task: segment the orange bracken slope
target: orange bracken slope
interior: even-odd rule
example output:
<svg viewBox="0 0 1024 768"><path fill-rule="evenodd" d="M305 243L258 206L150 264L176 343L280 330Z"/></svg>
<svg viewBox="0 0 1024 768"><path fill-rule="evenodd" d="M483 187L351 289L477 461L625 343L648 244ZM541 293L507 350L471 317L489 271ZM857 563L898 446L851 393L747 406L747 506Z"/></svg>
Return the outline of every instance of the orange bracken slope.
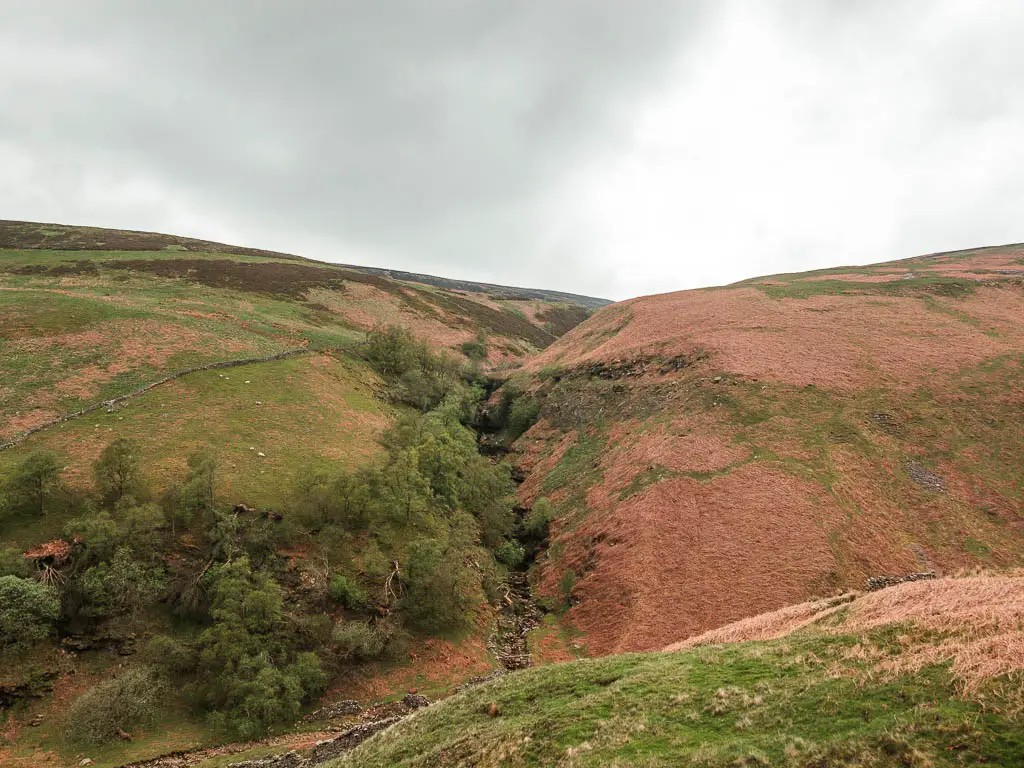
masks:
<svg viewBox="0 0 1024 768"><path fill-rule="evenodd" d="M862 267L763 278L725 287L638 298L605 308L527 363L524 382L542 401L541 419L515 446L526 480L521 491L524 504L546 495L558 509L548 556L540 567L540 591L552 601L570 604L567 621L583 631L591 654L656 649L670 641L782 606L858 586L868 575L1020 563L1024 544L1024 246L1003 246Z"/></svg>

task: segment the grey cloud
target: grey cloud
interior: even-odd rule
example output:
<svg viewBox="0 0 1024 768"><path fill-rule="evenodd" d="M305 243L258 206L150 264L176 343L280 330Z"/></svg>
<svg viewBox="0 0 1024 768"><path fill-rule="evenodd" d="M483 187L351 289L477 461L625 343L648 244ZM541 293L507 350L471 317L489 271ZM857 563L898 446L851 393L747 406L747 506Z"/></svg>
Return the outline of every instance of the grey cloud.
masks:
<svg viewBox="0 0 1024 768"><path fill-rule="evenodd" d="M1010 0L637 0L464 0L343 2L6 0L0 14L0 216L169 231L339 260L615 297L715 283L761 274L1023 239L1016 229L1024 198L1018 137L1024 125L1023 6Z"/></svg>
<svg viewBox="0 0 1024 768"><path fill-rule="evenodd" d="M689 28L699 19L701 4L651 0L629 5L589 0L525 2L173 3L48 3L7 10L0 43L24 54L2 93L12 112L0 127L0 138L40 157L58 158L52 179L36 179L35 184L62 184L61 176L90 175L101 162L109 173L143 174L218 217L254 244L269 236L279 248L313 235L322 243L335 239L367 261L390 258L389 266L411 268L423 265L519 282L554 280L566 288L583 264L537 264L537 239L550 212L543 207L547 190L582 157L623 131L632 100L673 59ZM79 59L89 77L75 76ZM519 274L533 261L534 273Z"/></svg>

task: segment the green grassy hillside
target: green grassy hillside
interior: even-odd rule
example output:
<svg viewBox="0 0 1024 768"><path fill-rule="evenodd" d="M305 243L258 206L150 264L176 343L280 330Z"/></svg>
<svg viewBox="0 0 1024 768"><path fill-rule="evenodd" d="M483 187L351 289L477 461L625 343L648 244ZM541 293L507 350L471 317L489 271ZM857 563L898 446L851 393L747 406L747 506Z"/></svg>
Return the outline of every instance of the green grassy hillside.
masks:
<svg viewBox="0 0 1024 768"><path fill-rule="evenodd" d="M513 366L586 317L590 310L569 296L444 281L415 282L292 256L162 235L0 221L0 699L0 764L75 765L86 752L103 767L176 749L248 739L285 731L328 690L352 696L382 695L411 679L431 691L494 667L485 643L506 562L498 557L515 524L509 473L478 456L471 424L490 369ZM440 660L454 657L462 666L447 671Z"/></svg>
<svg viewBox="0 0 1024 768"><path fill-rule="evenodd" d="M475 688L417 714L377 736L331 766L731 766L900 766L1019 765L1024 763L1024 694L1019 683L1024 580L996 578L905 585L858 598L853 595L742 625L731 632L734 642L758 635L777 638L730 643L712 635L673 652L616 656L527 670Z"/></svg>

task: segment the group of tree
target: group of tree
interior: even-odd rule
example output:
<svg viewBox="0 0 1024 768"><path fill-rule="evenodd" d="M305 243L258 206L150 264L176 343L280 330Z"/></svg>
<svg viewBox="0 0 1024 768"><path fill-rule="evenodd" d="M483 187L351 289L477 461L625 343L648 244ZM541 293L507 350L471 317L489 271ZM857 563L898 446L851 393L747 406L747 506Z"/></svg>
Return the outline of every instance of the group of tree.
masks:
<svg viewBox="0 0 1024 768"><path fill-rule="evenodd" d="M76 732L81 740L113 738L120 729L142 724L164 697L144 697L145 707L122 701L142 688L180 691L197 711L239 738L254 738L279 723L293 722L304 704L320 694L330 673L343 666L402 652L412 635L457 633L467 627L482 599L496 599L501 568L519 563L523 552L514 541L513 484L506 469L479 455L471 423L483 393L475 372L433 352L404 329L386 328L370 334L362 354L390 384L399 415L381 439L387 457L376 466L358 470L304 470L294 480L293 500L280 522L238 511L219 496L216 452L208 447L191 453L181 480L156 493L148 486L140 444L122 437L106 446L92 467L94 493L84 497L71 493L61 484L62 466L56 455L42 450L28 453L2 484L3 514L16 521L60 512L69 555L37 569L16 550L0 551L0 654L17 654L49 637L109 635L113 629L174 625L177 631L156 636L128 672L88 696L89 715ZM301 539L322 566L321 591L297 588L279 551Z"/></svg>

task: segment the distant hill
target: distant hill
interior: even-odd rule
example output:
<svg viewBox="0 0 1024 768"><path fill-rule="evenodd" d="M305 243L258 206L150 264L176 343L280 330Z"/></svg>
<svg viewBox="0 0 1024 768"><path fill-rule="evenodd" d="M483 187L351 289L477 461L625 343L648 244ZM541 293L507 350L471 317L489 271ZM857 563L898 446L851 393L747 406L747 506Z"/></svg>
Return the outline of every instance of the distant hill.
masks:
<svg viewBox="0 0 1024 768"><path fill-rule="evenodd" d="M0 250L25 250L30 249L100 251L175 251L224 254L324 263L296 255L231 245L197 239L157 233L5 220L0 220ZM540 301L575 304L583 307L596 308L610 304L609 300L549 290L524 288L453 279L397 270L351 265L334 265L371 275L375 275L400 281L418 283L456 291L489 294L500 300Z"/></svg>
<svg viewBox="0 0 1024 768"><path fill-rule="evenodd" d="M1024 562L1024 435L1019 425L1024 401L1024 245L1010 245L926 256L865 267L844 267L748 280L734 285L638 298L607 307L528 361L515 386L533 392L541 420L513 446L524 477L520 501L525 507L546 496L557 508L549 555L539 568L540 589L551 602L568 608L565 619L593 655L648 649L761 612L861 585L868 576L934 570L944 574L975 565L1012 566Z"/></svg>

